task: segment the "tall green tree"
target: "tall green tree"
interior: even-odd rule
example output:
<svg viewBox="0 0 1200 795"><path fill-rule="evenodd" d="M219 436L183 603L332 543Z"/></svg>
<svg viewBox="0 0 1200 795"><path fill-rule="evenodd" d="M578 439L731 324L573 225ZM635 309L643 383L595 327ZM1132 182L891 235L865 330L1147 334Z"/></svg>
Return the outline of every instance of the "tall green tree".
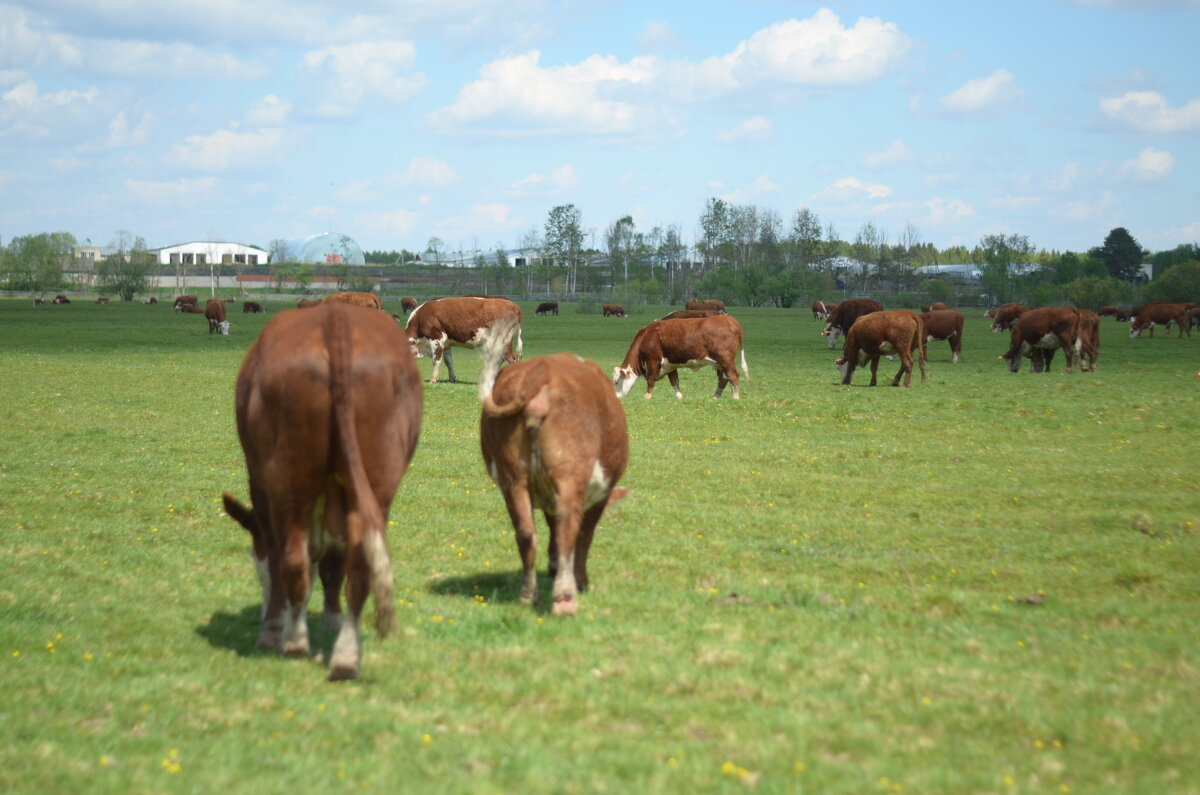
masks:
<svg viewBox="0 0 1200 795"><path fill-rule="evenodd" d="M1104 262L1111 276L1126 282L1137 281L1142 275L1141 265L1149 255L1124 227L1113 228L1106 237L1102 246L1090 250L1089 254Z"/></svg>
<svg viewBox="0 0 1200 795"><path fill-rule="evenodd" d="M729 207L722 199L713 197L708 200L700 219L702 238L699 247L706 267L711 267L717 264L722 258L722 246L730 237L730 225L731 221Z"/></svg>
<svg viewBox="0 0 1200 795"><path fill-rule="evenodd" d="M132 301L136 293L147 291L151 285L151 279L156 267L156 263L143 238L134 236L126 230L119 230L116 234L105 259L97 264L97 276L101 287L116 294L124 301Z"/></svg>
<svg viewBox="0 0 1200 795"><path fill-rule="evenodd" d="M607 248L609 253L612 272L612 283L616 285L618 274L620 274L622 283L629 283L629 269L634 253L637 232L635 223L630 215L626 215L609 225L605 235Z"/></svg>
<svg viewBox="0 0 1200 795"><path fill-rule="evenodd" d="M798 262L802 267L809 268L822 259L822 226L818 215L806 207L800 207L794 214L789 237L789 241L794 250Z"/></svg>
<svg viewBox="0 0 1200 795"><path fill-rule="evenodd" d="M13 237L6 248L5 255L0 263L0 276L8 289L34 292L39 297L49 291L59 289L64 283L64 270L73 257L76 244L74 236L65 232L59 232Z"/></svg>
<svg viewBox="0 0 1200 795"><path fill-rule="evenodd" d="M981 282L984 290L996 300L1002 302L1012 300L1014 293L1013 277L1017 266L1025 264L1029 262L1035 250L1027 236L1013 233L985 235L981 239L976 256L981 272Z"/></svg>
<svg viewBox="0 0 1200 795"><path fill-rule="evenodd" d="M547 256L557 264L566 268L567 274L567 291L573 293L576 289L578 269L582 256L583 232L581 226L581 213L572 203L554 207L549 213L544 230L544 237Z"/></svg>
<svg viewBox="0 0 1200 795"><path fill-rule="evenodd" d="M1163 300L1179 302L1195 301L1200 295L1200 261L1191 261L1169 267L1164 273L1145 288L1146 297L1152 300Z"/></svg>

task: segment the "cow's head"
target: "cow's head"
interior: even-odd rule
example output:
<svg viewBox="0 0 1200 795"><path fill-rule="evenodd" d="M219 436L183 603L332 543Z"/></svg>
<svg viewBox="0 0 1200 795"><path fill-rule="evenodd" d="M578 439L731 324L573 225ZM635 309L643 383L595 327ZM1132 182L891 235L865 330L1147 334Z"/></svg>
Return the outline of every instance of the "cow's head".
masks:
<svg viewBox="0 0 1200 795"><path fill-rule="evenodd" d="M614 368L613 375L613 381L616 394L619 397L623 397L629 392L638 377L632 366L623 365Z"/></svg>
<svg viewBox="0 0 1200 795"><path fill-rule="evenodd" d="M842 379L844 379L848 370L849 360L847 356L844 354L835 361L835 365L838 369Z"/></svg>
<svg viewBox="0 0 1200 795"><path fill-rule="evenodd" d="M837 343L841 335L841 329L831 322L827 322L821 334L827 338L827 343L828 349L832 350L836 348Z"/></svg>
<svg viewBox="0 0 1200 795"><path fill-rule="evenodd" d="M227 321L222 321L217 324L220 334L224 335L228 335L231 327L231 322Z"/></svg>
<svg viewBox="0 0 1200 795"><path fill-rule="evenodd" d="M415 337L410 334L408 338L410 348L415 358L432 357L433 355L432 341L426 338L420 337Z"/></svg>

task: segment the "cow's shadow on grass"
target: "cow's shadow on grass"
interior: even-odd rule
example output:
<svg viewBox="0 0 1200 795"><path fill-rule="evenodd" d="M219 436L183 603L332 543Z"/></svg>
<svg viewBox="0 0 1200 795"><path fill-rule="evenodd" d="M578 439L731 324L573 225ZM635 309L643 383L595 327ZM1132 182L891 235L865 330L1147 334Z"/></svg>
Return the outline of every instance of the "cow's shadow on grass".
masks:
<svg viewBox="0 0 1200 795"><path fill-rule="evenodd" d="M196 633L214 647L231 650L240 657L277 656L278 651L259 649L256 644L261 626L261 603L254 603L237 612L218 611L212 614L208 622L196 628ZM320 619L320 614L309 611L308 624L311 647L315 650L331 648L337 631L326 626Z"/></svg>
<svg viewBox="0 0 1200 795"><path fill-rule="evenodd" d="M519 569L515 571L489 571L437 579L427 584L427 589L430 593L448 596L455 596L473 600L478 596L493 604L518 602L522 574ZM536 609L541 612L546 602L553 581L545 569L539 569L538 574L538 585L542 598Z"/></svg>

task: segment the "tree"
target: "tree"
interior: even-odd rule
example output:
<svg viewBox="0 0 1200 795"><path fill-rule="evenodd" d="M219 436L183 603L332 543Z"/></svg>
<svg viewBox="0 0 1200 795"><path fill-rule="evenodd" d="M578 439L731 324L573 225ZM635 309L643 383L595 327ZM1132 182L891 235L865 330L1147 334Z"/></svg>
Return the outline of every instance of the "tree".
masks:
<svg viewBox="0 0 1200 795"><path fill-rule="evenodd" d="M821 259L822 249L822 229L819 217L805 206L795 212L789 239L795 251L799 264L803 267L811 267Z"/></svg>
<svg viewBox="0 0 1200 795"><path fill-rule="evenodd" d="M1102 246L1090 250L1089 254L1104 262L1111 276L1126 282L1134 282L1142 277L1141 265L1149 255L1141 247L1129 232L1122 226L1110 231Z"/></svg>
<svg viewBox="0 0 1200 795"><path fill-rule="evenodd" d="M565 266L567 270L567 292L574 292L576 288L578 267L582 252L583 232L580 225L582 213L572 204L555 206L550 212L545 225L545 244L549 258L558 264Z"/></svg>
<svg viewBox="0 0 1200 795"><path fill-rule="evenodd" d="M1013 266L1027 264L1031 258L1035 249L1025 235L1013 234L993 234L982 237L978 248L983 261L979 263L981 272L981 282L984 289L994 300L1001 302L1012 300L1013 292L1012 278L1014 271Z"/></svg>
<svg viewBox="0 0 1200 795"><path fill-rule="evenodd" d="M1094 310L1115 303L1121 290L1121 283L1117 280L1110 277L1097 277L1091 276L1077 279L1061 286L1062 291L1070 302L1078 307Z"/></svg>
<svg viewBox="0 0 1200 795"><path fill-rule="evenodd" d="M629 266L633 253L636 231L636 227L631 215L626 215L609 225L606 234L606 243L610 258L612 273L612 282L616 284L616 274L620 271L623 275L623 283L629 283Z"/></svg>
<svg viewBox="0 0 1200 795"><path fill-rule="evenodd" d="M1158 278L1146 287L1145 291L1146 297L1152 300L1164 300L1178 302L1188 302L1195 301L1200 294L1200 261L1192 261L1170 267Z"/></svg>
<svg viewBox="0 0 1200 795"><path fill-rule="evenodd" d="M5 253L2 266L3 270L0 274L7 288L13 290L28 290L40 296L46 292L60 288L63 283L64 268L73 256L76 241L72 234L64 232L15 237L11 239Z"/></svg>
<svg viewBox="0 0 1200 795"><path fill-rule="evenodd" d="M133 236L126 230L118 230L110 247L112 251L96 266L101 287L112 291L125 301L132 301L136 293L146 291L150 286L150 280L156 266L154 257L149 251L143 238Z"/></svg>
<svg viewBox="0 0 1200 795"><path fill-rule="evenodd" d="M435 264L441 264L441 251L445 244L440 238L434 236L429 238L427 245L427 253L432 253Z"/></svg>
<svg viewBox="0 0 1200 795"><path fill-rule="evenodd" d="M720 252L723 242L727 240L730 221L728 205L722 200L718 198L710 198L706 203L705 210L700 219L702 234L702 240L699 247L704 257L704 263L706 267L712 267L720 258Z"/></svg>

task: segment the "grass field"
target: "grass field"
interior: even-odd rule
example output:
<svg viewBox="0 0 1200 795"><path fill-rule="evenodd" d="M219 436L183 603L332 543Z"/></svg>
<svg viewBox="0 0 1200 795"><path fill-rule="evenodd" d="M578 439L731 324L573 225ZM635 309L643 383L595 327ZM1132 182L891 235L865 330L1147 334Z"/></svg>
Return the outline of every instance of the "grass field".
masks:
<svg viewBox="0 0 1200 795"><path fill-rule="evenodd" d="M683 402L664 384L645 402L643 380L624 401L631 435L630 496L607 513L598 531L580 617L565 621L516 603L519 563L501 497L485 475L478 445L477 354L458 352L459 383L427 386L421 443L389 518L401 633L383 642L367 631L362 681L329 685L322 666L255 651L259 595L245 533L220 511L222 489L246 498L245 470L233 423L233 381L243 353L267 319L233 312L230 337L209 337L203 317L172 314L169 304L43 306L0 300L0 405L5 416L0 468L0 683L0 790L7 792L311 792L319 789L466 793L657 792L1200 792L1200 539L1200 499L1190 453L1200 435L1200 340L1164 335L1130 341L1126 325L1104 320L1098 373L1064 373L1060 354L1050 375L1010 374L997 357L1007 342L969 309L963 356L955 367L945 342L929 346L929 380L906 389L841 385L809 311L733 310L745 327L751 377L740 401L712 400L713 372L682 373ZM667 309L644 308L626 320L574 313L539 318L526 305L525 356L570 349L612 370L638 327ZM313 622L315 647L327 652L332 639Z"/></svg>

